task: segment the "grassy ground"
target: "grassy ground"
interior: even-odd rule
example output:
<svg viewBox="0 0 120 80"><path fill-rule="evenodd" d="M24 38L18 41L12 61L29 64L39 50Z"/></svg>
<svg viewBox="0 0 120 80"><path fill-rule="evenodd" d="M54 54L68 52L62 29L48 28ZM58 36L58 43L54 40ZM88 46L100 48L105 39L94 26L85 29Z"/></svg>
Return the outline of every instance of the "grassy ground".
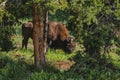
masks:
<svg viewBox="0 0 120 80"><path fill-rule="evenodd" d="M29 40L28 49L29 50L21 49L21 45L22 37L20 35L16 35L12 38L14 38L14 42L16 46L16 48L15 49L8 52L0 52L0 64L1 62L0 69L0 80L59 80L57 79L63 80L70 79L74 78L73 79L78 77L80 76L74 75L72 74L74 73L64 72L67 71L74 63L74 61L70 60L69 61L70 57L72 60L72 57L76 54L74 53L70 54L66 54L61 50L55 50L57 51L50 49L49 49L46 55L47 61L47 65L44 67L36 70L34 66L34 61L33 56L31 59L31 57L33 54L33 49L32 40ZM69 76L70 74L71 76L71 77Z"/></svg>
<svg viewBox="0 0 120 80"><path fill-rule="evenodd" d="M65 53L61 50L55 50L49 49L46 55L47 61L47 65L38 69L35 69L34 64L34 60L33 56L31 59L31 57L33 54L33 48L32 41L30 38L28 46L28 50L22 49L21 48L22 37L21 34L21 24L16 24L18 25L14 26L17 34L13 36L14 40L14 44L16 47L16 48L7 52L0 51L0 80L120 80L120 56L117 54L112 52L108 54L110 58L103 60L106 61L101 64L98 64L97 61L87 56L85 56L85 53L83 53L81 48L78 46L75 52L71 54L67 54ZM22 21L25 22L26 20L26 19ZM78 51L79 50L81 51Z"/></svg>

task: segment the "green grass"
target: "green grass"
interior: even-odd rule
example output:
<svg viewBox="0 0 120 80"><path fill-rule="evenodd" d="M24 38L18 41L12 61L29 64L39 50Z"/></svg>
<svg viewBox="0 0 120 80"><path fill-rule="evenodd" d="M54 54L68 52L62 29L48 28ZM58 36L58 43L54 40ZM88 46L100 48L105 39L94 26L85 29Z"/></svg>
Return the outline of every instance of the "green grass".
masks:
<svg viewBox="0 0 120 80"><path fill-rule="evenodd" d="M47 56L48 61L47 65L42 68L42 67L38 69L35 69L33 62L34 62L33 58L31 58L29 57L33 54L30 53L34 52L30 49L28 51L20 49L16 50L15 50L8 52L0 52L0 64L1 62L0 69L0 80L95 80L119 80L120 75L119 70L113 70L105 67L104 64L100 66L95 62L94 66L91 67L91 65L87 63L90 61L91 63L95 61L87 57L76 55L74 53L72 54L64 54L63 52L57 53L57 51L51 50L48 51ZM77 64L73 65L71 69L66 71L61 71L60 69L53 67L55 66L51 63L55 63L57 61L65 61L69 60L69 58L75 59L73 58L77 56L79 61ZM16 54L20 54L22 56L16 56ZM24 59L23 57L24 55Z"/></svg>
<svg viewBox="0 0 120 80"><path fill-rule="evenodd" d="M57 50L55 51L51 49L49 49L46 55L48 59L48 61L56 62L57 61L63 61L67 60L71 58L75 55L75 53L69 54L67 54L60 50Z"/></svg>
<svg viewBox="0 0 120 80"><path fill-rule="evenodd" d="M58 61L66 61L73 56L74 56L74 52L73 54L66 54L62 51L56 51L49 49L49 50L46 55L48 60L47 65L43 68L38 69L36 70L34 66L34 59L32 58L31 57L33 53L33 49L32 48L27 50L19 48L16 49L8 52L0 52L0 61L3 61L0 67L0 80L59 80L74 79L72 80L78 79L80 79L76 77L80 77L76 74L77 75L73 75L72 71L71 73L67 72L62 72L56 68L55 68L53 64ZM12 76L13 75L15 76Z"/></svg>

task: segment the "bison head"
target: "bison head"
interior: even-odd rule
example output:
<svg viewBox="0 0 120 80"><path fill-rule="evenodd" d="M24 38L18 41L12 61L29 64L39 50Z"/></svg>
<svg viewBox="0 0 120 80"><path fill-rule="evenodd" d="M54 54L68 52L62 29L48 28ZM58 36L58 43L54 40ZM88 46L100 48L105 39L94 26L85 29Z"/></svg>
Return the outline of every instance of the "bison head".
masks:
<svg viewBox="0 0 120 80"><path fill-rule="evenodd" d="M64 47L65 52L70 53L74 51L76 47L76 43L73 37L68 37L65 41L65 49Z"/></svg>

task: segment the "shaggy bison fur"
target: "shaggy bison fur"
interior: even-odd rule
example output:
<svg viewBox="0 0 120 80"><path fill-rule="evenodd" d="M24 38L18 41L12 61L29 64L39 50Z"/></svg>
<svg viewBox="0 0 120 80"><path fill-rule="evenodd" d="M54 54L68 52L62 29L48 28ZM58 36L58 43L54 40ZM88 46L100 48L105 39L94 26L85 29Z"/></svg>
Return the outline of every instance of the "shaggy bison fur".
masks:
<svg viewBox="0 0 120 80"><path fill-rule="evenodd" d="M49 46L54 49L61 49L65 52L70 53L74 51L76 46L76 43L72 37L69 37L68 31L65 25L62 24L57 22L49 21L48 26L49 24L48 28L47 37L47 42L48 46ZM23 24L22 27L22 34L23 38L22 43L22 47L23 49L24 45L27 50L28 39L31 38L32 38L33 34L33 24L30 20L29 22Z"/></svg>

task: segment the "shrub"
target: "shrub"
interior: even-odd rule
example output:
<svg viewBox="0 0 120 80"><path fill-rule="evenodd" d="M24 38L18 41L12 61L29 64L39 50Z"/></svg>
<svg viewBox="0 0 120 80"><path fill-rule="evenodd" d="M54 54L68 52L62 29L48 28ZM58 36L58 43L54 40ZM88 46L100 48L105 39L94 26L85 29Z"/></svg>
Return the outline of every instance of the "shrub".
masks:
<svg viewBox="0 0 120 80"><path fill-rule="evenodd" d="M0 48L4 51L8 51L13 48L12 38L11 38L14 33L15 32L13 27L11 26L2 26L4 27L0 27Z"/></svg>

